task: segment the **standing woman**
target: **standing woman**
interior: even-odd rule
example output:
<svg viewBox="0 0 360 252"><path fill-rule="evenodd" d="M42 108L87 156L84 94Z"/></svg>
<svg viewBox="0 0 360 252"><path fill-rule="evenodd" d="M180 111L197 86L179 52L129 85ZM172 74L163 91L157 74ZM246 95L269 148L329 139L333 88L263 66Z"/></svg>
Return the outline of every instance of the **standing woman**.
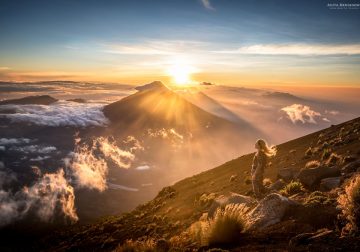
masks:
<svg viewBox="0 0 360 252"><path fill-rule="evenodd" d="M276 155L276 148L273 146L268 146L266 142L262 139L260 139L256 141L255 147L257 151L254 157L251 171L253 191L256 198L260 199L262 196L263 191L264 193L263 178L264 170L267 165L268 158Z"/></svg>

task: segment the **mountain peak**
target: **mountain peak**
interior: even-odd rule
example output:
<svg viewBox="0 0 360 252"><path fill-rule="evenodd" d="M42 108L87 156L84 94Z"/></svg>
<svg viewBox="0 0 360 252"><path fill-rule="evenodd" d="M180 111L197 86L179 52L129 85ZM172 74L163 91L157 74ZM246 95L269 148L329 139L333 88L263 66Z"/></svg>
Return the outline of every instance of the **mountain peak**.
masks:
<svg viewBox="0 0 360 252"><path fill-rule="evenodd" d="M143 91L153 89L168 89L165 84L164 84L160 81L153 81L153 82L140 86L136 87L135 89L139 91Z"/></svg>

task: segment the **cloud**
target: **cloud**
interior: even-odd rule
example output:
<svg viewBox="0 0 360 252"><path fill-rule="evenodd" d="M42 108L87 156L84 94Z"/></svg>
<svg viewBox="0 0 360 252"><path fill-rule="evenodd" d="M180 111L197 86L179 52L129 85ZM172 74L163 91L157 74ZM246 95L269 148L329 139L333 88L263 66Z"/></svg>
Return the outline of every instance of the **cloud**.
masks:
<svg viewBox="0 0 360 252"><path fill-rule="evenodd" d="M1 66L0 69L0 71L6 71L11 69L9 67Z"/></svg>
<svg viewBox="0 0 360 252"><path fill-rule="evenodd" d="M37 162L45 160L50 158L50 156L38 156L35 158L31 158L30 161Z"/></svg>
<svg viewBox="0 0 360 252"><path fill-rule="evenodd" d="M173 128L169 129L164 129L164 128L159 130L153 129L148 129L147 131L147 135L152 138L158 139L162 139L170 142L170 144L174 149L178 149L181 148L184 142L184 136L179 133L174 129Z"/></svg>
<svg viewBox="0 0 360 252"><path fill-rule="evenodd" d="M107 182L108 188L113 189L118 189L122 190L135 192L139 191L139 189L125 186L121 185L108 182L108 184Z"/></svg>
<svg viewBox="0 0 360 252"><path fill-rule="evenodd" d="M273 55L295 55L308 56L315 55L313 56L326 55L360 55L360 44L348 44L332 45L310 44L285 44L281 45L269 44L257 44L255 45L245 46L238 48L234 50L230 50L214 51L216 53L235 54L250 54Z"/></svg>
<svg viewBox="0 0 360 252"><path fill-rule="evenodd" d="M294 124L299 121L303 123L304 124L306 123L317 124L316 118L322 117L320 113L310 109L310 107L305 105L299 104L292 104L292 105L282 108L281 107L281 111L284 111L288 117Z"/></svg>
<svg viewBox="0 0 360 252"><path fill-rule="evenodd" d="M111 43L113 44L103 44L104 52L109 53L115 54L132 55L171 55L184 54L184 51L189 52L190 49L193 52L201 50L206 43L205 42L188 40L169 40L165 41L155 40L150 40L140 44L120 44L122 43L117 44Z"/></svg>
<svg viewBox="0 0 360 252"><path fill-rule="evenodd" d="M142 171L145 170L149 170L150 168L150 166L148 165L141 165L143 166L139 166L134 169Z"/></svg>
<svg viewBox="0 0 360 252"><path fill-rule="evenodd" d="M105 160L96 156L93 151L91 146L90 148L85 145L81 146L78 146L75 151L69 158L64 160L67 167L69 167L73 177L75 178L76 187L94 189L102 192L107 188L106 181L106 177L108 173L108 168L107 164Z"/></svg>
<svg viewBox="0 0 360 252"><path fill-rule="evenodd" d="M211 4L210 0L201 0L202 3L205 8L209 10L215 10L215 9Z"/></svg>
<svg viewBox="0 0 360 252"><path fill-rule="evenodd" d="M31 140L27 138L0 138L0 145L12 145L27 144L31 142L33 140Z"/></svg>
<svg viewBox="0 0 360 252"><path fill-rule="evenodd" d="M66 165L70 170L75 179L78 186L84 188L95 189L99 191L104 191L107 187L106 179L108 172L108 162L113 162L117 167L126 169L130 167L135 155L129 151L125 151L119 148L114 141L110 141L108 138L100 137L95 139L94 139L90 145L84 144L78 144L81 140L76 138L76 146L74 152L70 154L70 157L64 160Z"/></svg>
<svg viewBox="0 0 360 252"><path fill-rule="evenodd" d="M44 174L44 176L40 178L30 187L25 187L21 190L16 192L8 191L3 188L5 180L12 180L17 178L11 171L0 171L0 177L6 177L0 180L0 226L6 225L14 221L22 219L30 215L34 215L44 222L50 222L60 215L64 217L65 219L73 222L78 220L75 207L75 199L74 190L72 186L68 184L68 181L66 180L64 171L61 169L55 173L49 174L51 173Z"/></svg>
<svg viewBox="0 0 360 252"><path fill-rule="evenodd" d="M125 168L129 168L131 164L135 157L131 152L122 150L117 146L115 142L111 142L108 138L106 138L101 137L96 140L100 150L106 158L107 158L113 161L118 167Z"/></svg>
<svg viewBox="0 0 360 252"><path fill-rule="evenodd" d="M104 126L108 124L108 120L105 116L102 111L104 104L90 103L83 104L71 102L60 101L50 105L3 105L0 107L17 111L13 114L0 114L0 118L8 118L14 123L31 123L36 125L57 127L64 126L84 127L93 126Z"/></svg>
<svg viewBox="0 0 360 252"><path fill-rule="evenodd" d="M325 110L325 113L328 114L329 114L334 116L339 114L340 112L336 110Z"/></svg>
<svg viewBox="0 0 360 252"><path fill-rule="evenodd" d="M14 151L26 153L35 153L44 154L48 154L57 150L57 148L53 146L45 146L33 145L29 145L27 146L17 147L13 146L9 148L9 150Z"/></svg>

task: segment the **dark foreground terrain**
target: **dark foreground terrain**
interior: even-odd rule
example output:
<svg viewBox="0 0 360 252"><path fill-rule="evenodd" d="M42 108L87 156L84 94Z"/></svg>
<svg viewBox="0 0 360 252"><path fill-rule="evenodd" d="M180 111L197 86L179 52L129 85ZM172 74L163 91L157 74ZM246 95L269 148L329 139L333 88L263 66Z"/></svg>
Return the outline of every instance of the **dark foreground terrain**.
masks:
<svg viewBox="0 0 360 252"><path fill-rule="evenodd" d="M32 248L50 251L169 251L205 251L215 247L235 251L360 251L360 240L354 226L355 222L350 222L340 198L341 195L346 195L344 189L360 171L360 117L351 121L278 145L278 152L266 170L264 182L268 191L261 201L255 201L251 196L251 189L249 173L253 153L242 156L213 169L183 180L169 187L163 188L153 200L137 207L134 211L117 216L110 216L90 225L75 225L60 229L35 241ZM243 221L248 223L232 239L222 238L215 228L210 235L206 236L206 228L201 228L212 222L216 207L223 207L232 203L241 203L248 209L240 211L243 215ZM232 230L231 225L224 226ZM219 230L226 233L226 229Z"/></svg>

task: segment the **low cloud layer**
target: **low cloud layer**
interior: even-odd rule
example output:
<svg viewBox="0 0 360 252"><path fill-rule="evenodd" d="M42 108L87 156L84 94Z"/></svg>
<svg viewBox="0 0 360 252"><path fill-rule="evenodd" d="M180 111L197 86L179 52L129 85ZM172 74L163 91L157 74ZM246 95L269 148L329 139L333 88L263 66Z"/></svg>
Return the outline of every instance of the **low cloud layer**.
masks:
<svg viewBox="0 0 360 252"><path fill-rule="evenodd" d="M108 188L115 190L123 190L132 192L136 192L140 190L139 189L125 186L121 185L108 182L108 184L107 182Z"/></svg>
<svg viewBox="0 0 360 252"><path fill-rule="evenodd" d="M31 142L33 140L31 140L27 138L0 138L0 145L4 146L11 145L27 144Z"/></svg>
<svg viewBox="0 0 360 252"><path fill-rule="evenodd" d="M78 217L76 213L74 189L68 182L65 177L64 172L61 168L57 173L45 174L41 177L32 185L28 187L23 187L21 191L14 192L5 188L7 184L16 180L16 175L2 166L0 172L0 226L6 225L14 221L22 219L29 215L36 216L40 220L46 222L54 221L57 217L61 216L70 221L77 221Z"/></svg>
<svg viewBox="0 0 360 252"><path fill-rule="evenodd" d="M49 105L1 105L3 109L13 110L17 113L9 114L0 114L0 118L7 118L11 120L11 122L17 123L22 122L35 124L36 125L57 127L62 126L73 126L77 127L98 126L104 126L109 122L102 112L103 104L94 104L90 103L82 104L62 101Z"/></svg>
<svg viewBox="0 0 360 252"><path fill-rule="evenodd" d="M131 152L120 149L115 142L111 141L108 138L100 137L95 139L94 139L91 145L83 144L78 144L75 149L75 150L65 162L66 166L70 169L76 181L77 186L87 188L103 191L107 188L106 180L108 172L108 162L112 162L120 168L128 169L135 157ZM81 141L77 138L77 142Z"/></svg>
<svg viewBox="0 0 360 252"><path fill-rule="evenodd" d="M300 104L292 104L292 105L285 107L282 108L281 111L284 111L289 119L295 124L295 123L300 122L304 124L306 123L317 124L317 118L318 118L322 117L320 113L313 110L308 106Z"/></svg>
<svg viewBox="0 0 360 252"><path fill-rule="evenodd" d="M36 153L43 154L48 154L57 150L57 148L53 146L48 146L32 145L29 145L25 146L20 146L22 147L14 146L10 147L9 150L14 151L20 152L28 154L32 154Z"/></svg>

